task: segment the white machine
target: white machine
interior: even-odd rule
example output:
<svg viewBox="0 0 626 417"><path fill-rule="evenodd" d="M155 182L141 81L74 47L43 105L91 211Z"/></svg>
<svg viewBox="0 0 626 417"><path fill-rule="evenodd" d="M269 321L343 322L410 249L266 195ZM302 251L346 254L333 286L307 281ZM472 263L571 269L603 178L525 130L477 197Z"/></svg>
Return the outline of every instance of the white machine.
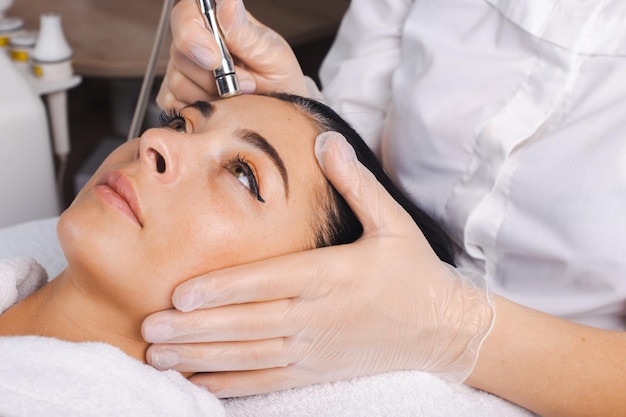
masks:
<svg viewBox="0 0 626 417"><path fill-rule="evenodd" d="M51 80L36 76L31 66L16 62L9 57L6 43L0 50L0 228L31 220L54 216L60 214L61 204L55 170L51 136L50 131L55 132L55 143L59 138L59 133L67 135L67 111L64 96L66 90L80 83L80 78L71 74ZM55 97L56 105L50 102L49 97ZM44 104L44 97L48 102L48 108Z"/></svg>
<svg viewBox="0 0 626 417"><path fill-rule="evenodd" d="M59 215L60 203L56 186L52 152L49 133L46 109L41 98L14 65L6 54L0 53L0 150L0 223L0 227L34 219Z"/></svg>

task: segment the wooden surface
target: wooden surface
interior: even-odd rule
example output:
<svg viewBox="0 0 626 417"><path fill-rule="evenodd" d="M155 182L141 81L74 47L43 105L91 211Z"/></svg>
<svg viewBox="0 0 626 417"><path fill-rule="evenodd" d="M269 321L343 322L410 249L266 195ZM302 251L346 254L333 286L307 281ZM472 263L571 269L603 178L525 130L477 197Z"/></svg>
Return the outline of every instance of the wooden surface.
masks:
<svg viewBox="0 0 626 417"><path fill-rule="evenodd" d="M26 29L38 29L40 13L53 12L61 14L64 33L74 52L74 68L77 73L84 76L114 78L143 76L152 47L163 3L156 0L16 0L6 15L24 18ZM349 4L349 0L245 0L246 7L255 17L281 34L295 47L334 35L340 21ZM162 75L166 67L171 36L168 32L162 46L157 67L157 75Z"/></svg>

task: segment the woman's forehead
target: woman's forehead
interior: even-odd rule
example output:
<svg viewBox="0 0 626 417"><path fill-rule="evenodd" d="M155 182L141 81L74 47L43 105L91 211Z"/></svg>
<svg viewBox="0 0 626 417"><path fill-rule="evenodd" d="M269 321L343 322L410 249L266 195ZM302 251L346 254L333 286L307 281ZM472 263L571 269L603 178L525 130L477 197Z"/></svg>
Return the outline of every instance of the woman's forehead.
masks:
<svg viewBox="0 0 626 417"><path fill-rule="evenodd" d="M295 104L272 96L254 95L242 95L220 100L210 103L214 108L212 117L220 118L225 117L229 119L235 129L249 129L256 130L276 147L295 148L299 153L307 154L306 150L310 149L311 157L314 157L314 140L321 131L311 115L307 114L306 110Z"/></svg>
<svg viewBox="0 0 626 417"><path fill-rule="evenodd" d="M216 111L232 112L236 114L249 115L257 115L261 114L265 115L275 113L277 117L294 113L299 114L302 118L306 118L304 114L296 110L294 105L278 98L269 96L246 94L211 102L211 105L214 106Z"/></svg>
<svg viewBox="0 0 626 417"><path fill-rule="evenodd" d="M220 100L210 103L214 107L211 117L218 119L228 119L232 125L233 130L251 129L261 134L274 146L282 148L287 151L291 148L296 148L300 154L306 149L310 149L312 157L314 141L321 129L313 122L313 118L307 114L305 110L295 104L271 96L251 95L241 95L234 97Z"/></svg>

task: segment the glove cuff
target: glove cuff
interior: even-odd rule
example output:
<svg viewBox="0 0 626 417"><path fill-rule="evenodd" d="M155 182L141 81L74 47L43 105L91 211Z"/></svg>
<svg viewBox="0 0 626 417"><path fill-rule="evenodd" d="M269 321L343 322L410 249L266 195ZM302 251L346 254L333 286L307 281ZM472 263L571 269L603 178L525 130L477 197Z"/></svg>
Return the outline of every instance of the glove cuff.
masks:
<svg viewBox="0 0 626 417"><path fill-rule="evenodd" d="M469 376L475 367L482 345L489 335L495 322L496 313L495 306L484 276L468 269L458 269L446 264L448 271L452 275L457 287L451 296L450 301L458 301L449 303L449 309L455 309L453 313L448 312L446 316L455 322L448 322L450 330L441 329L444 333L455 332L447 345L442 347L445 351L437 362L442 365L432 372L437 374L444 379L452 383L463 383Z"/></svg>

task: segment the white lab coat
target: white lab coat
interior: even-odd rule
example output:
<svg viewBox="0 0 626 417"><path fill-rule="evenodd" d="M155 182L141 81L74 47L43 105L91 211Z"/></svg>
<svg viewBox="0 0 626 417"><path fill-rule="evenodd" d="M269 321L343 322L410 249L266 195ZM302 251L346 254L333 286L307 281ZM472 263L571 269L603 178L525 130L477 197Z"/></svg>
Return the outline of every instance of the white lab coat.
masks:
<svg viewBox="0 0 626 417"><path fill-rule="evenodd" d="M483 270L493 291L524 305L579 322L605 328L625 329L626 303L626 0L352 0L336 41L320 70L326 99L363 134L382 159L385 167L415 201L444 223L458 247L461 264Z"/></svg>

